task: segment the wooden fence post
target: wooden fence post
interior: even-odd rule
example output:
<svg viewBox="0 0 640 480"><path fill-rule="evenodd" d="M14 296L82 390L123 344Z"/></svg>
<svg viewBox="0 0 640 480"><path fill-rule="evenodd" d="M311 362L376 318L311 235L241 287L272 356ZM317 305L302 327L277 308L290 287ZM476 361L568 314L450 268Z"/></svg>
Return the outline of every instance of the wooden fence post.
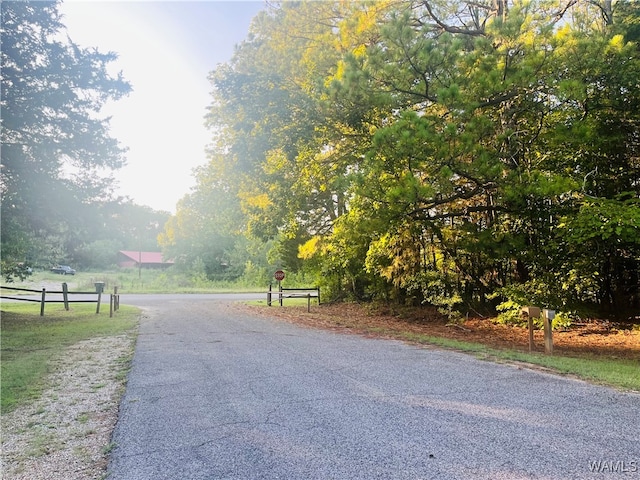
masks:
<svg viewBox="0 0 640 480"><path fill-rule="evenodd" d="M45 303L46 295L46 289L42 287L41 303L40 316L44 316Z"/></svg>
<svg viewBox="0 0 640 480"><path fill-rule="evenodd" d="M545 340L545 353L551 355L553 354L553 341L552 326L552 322L555 316L555 311L548 309L543 309L544 338Z"/></svg>
<svg viewBox="0 0 640 480"><path fill-rule="evenodd" d="M98 292L97 306L96 310L96 314L99 314L100 309L101 297L102 292Z"/></svg>
<svg viewBox="0 0 640 480"><path fill-rule="evenodd" d="M68 292L68 286L66 282L63 282L62 285L64 307L66 311L69 311Z"/></svg>
<svg viewBox="0 0 640 480"><path fill-rule="evenodd" d="M527 317L528 328L529 338L529 352L533 352L535 348L534 345L534 325L533 318L540 318L540 308L533 306L526 306L521 308L521 315L526 315Z"/></svg>

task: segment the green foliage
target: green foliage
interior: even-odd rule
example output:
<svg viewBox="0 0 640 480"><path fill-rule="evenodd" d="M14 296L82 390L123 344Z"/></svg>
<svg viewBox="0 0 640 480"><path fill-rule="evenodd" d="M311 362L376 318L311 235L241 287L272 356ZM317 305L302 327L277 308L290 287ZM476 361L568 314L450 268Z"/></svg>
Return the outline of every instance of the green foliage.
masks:
<svg viewBox="0 0 640 480"><path fill-rule="evenodd" d="M197 170L196 181L199 186L193 193L186 196L178 203L176 215L172 216L164 225L164 230L157 239L166 257L175 259L177 266L186 270L191 269L210 280L231 280L242 275L242 269L248 257L247 244L239 233L244 222L240 215L239 205L233 189L217 177L216 164ZM238 258L238 250L243 250L244 258Z"/></svg>
<svg viewBox="0 0 640 480"><path fill-rule="evenodd" d="M23 281L29 277L32 273L32 268L28 265L24 263L12 264L7 263L6 266L3 261L1 272L2 272L2 276L8 283L12 283L17 280L18 281Z"/></svg>
<svg viewBox="0 0 640 480"><path fill-rule="evenodd" d="M506 300L497 306L498 315L495 320L499 323L524 327L528 324L527 318L522 312L522 307L526 305L517 303L512 300ZM556 311L552 324L552 329L565 329L570 327L579 316L574 312L568 312ZM540 329L543 325L543 318L534 318L534 327Z"/></svg>
<svg viewBox="0 0 640 480"><path fill-rule="evenodd" d="M498 323L523 326L527 325L527 320L522 313L522 308L524 305L512 300L507 300L497 305L496 309L498 313L496 320ZM541 325L541 318L535 318L534 320L538 326Z"/></svg>
<svg viewBox="0 0 640 480"><path fill-rule="evenodd" d="M548 303L549 293L548 289L542 284L538 282L528 282L527 285L508 286L503 288L491 295L493 298L500 297L504 299L496 307L498 314L495 320L499 323L521 326L526 326L528 322L527 317L522 312L522 308L528 306L538 306L542 313L543 308L550 308ZM555 316L552 324L554 329L561 328L568 328L579 317L576 311L555 311ZM534 318L534 324L537 328L541 328L543 324L542 318Z"/></svg>
<svg viewBox="0 0 640 480"><path fill-rule="evenodd" d="M640 245L640 199L634 197L632 192L619 195L612 199L585 197L581 203L576 215L563 218L558 227L570 243L578 244L591 243L611 243L622 246Z"/></svg>
<svg viewBox="0 0 640 480"><path fill-rule="evenodd" d="M83 266L94 269L106 269L115 266L118 251L123 249L121 243L116 240L107 240L98 240L82 246L75 252L75 257Z"/></svg>
<svg viewBox="0 0 640 480"><path fill-rule="evenodd" d="M422 273L412 280L410 284L406 286L409 293L416 291L420 293L425 302L437 307L438 312L445 316L452 322L461 320L462 316L459 310L463 300L455 288L455 284L452 278L440 272L434 271L427 271Z"/></svg>
<svg viewBox="0 0 640 480"><path fill-rule="evenodd" d="M365 225L358 223L357 210L355 209L337 220L331 235L323 237L315 236L299 248L299 257L306 262L304 272L309 272L315 279L314 283L321 286L327 293L327 298L341 298L345 297L359 299L366 298L370 293L368 289L370 278L362 261L366 254L367 242L362 239L368 235ZM354 228L354 222L364 228Z"/></svg>
<svg viewBox="0 0 640 480"><path fill-rule="evenodd" d="M110 202L112 182L108 172L123 166L124 150L109 133L109 119L101 115L101 108L109 101L118 99L129 92L131 87L119 74L113 75L107 70L116 55L77 45L66 36L62 17L58 10L59 2L13 1L1 3L2 18L1 37L2 96L0 107L2 120L1 181L2 267L22 261L38 266L72 258L77 247L91 241L89 232L104 219L97 211Z"/></svg>
<svg viewBox="0 0 640 480"><path fill-rule="evenodd" d="M640 61L633 5L622 1L614 9L571 3L559 18L556 4L547 1L509 2L509 8L497 9L467 0L419 1L287 2L272 5L254 21L252 36L239 46L232 60L210 74L214 90L208 121L215 135L210 162L196 189L167 227L183 232L163 244L186 258L206 258L202 252L229 239L233 246L244 235L273 243L266 263L313 275L334 296L432 303L452 319L473 308L490 311L501 298L517 304L538 304L569 312L625 313L640 308L638 234L640 90L637 83ZM250 268L263 264L252 258ZM232 222L220 221L227 213ZM212 205L220 206L212 216Z"/></svg>

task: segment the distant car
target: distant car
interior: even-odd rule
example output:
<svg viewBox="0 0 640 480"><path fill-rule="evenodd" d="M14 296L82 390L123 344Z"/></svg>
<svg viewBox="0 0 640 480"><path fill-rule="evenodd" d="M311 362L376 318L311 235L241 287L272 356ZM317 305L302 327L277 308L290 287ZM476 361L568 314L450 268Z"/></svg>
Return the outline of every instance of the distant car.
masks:
<svg viewBox="0 0 640 480"><path fill-rule="evenodd" d="M76 271L76 270L66 265L58 265L58 266L51 268L51 272L63 275L75 275Z"/></svg>

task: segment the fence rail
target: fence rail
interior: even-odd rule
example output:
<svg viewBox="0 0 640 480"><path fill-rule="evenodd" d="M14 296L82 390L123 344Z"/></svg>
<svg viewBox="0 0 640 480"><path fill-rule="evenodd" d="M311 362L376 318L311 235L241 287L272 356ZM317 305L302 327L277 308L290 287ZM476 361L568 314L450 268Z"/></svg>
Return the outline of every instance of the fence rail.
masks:
<svg viewBox="0 0 640 480"><path fill-rule="evenodd" d="M26 298L23 296L15 296L1 295L0 298L5 299L34 302L41 302L41 299ZM41 290L36 290L23 288L0 286L0 289L5 290L21 291L26 292L41 293Z"/></svg>
<svg viewBox="0 0 640 480"><path fill-rule="evenodd" d="M96 314L100 313L102 294L103 293L101 288L96 287L96 291L69 291L66 283L62 283L62 290L33 289L5 286L0 286L1 295L0 299L8 299L16 301L23 301L40 303L40 316L44 316L45 308L45 304L50 303L63 303L68 312L70 303L96 303ZM110 295L110 317L113 316L113 312L119 310L119 300L118 287L114 287L114 293ZM3 295L5 290L40 294L40 298L29 298L25 296L9 295ZM97 298L89 299L81 299L69 298L77 295L95 295ZM51 298L47 299L47 295L62 295L62 298Z"/></svg>
<svg viewBox="0 0 640 480"><path fill-rule="evenodd" d="M280 284L277 291L272 291L272 286L270 283L267 295L267 302L268 306L272 306L272 300L273 296L278 296L279 306L283 306L283 298L307 298L307 311L310 312L311 298L317 298L318 305L320 305L320 287L298 288L283 288Z"/></svg>

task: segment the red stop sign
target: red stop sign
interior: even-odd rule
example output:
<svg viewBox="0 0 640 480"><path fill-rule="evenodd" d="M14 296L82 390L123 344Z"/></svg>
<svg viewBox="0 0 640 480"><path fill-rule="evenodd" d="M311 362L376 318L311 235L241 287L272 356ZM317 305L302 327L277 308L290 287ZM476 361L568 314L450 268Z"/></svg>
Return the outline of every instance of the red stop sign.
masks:
<svg viewBox="0 0 640 480"><path fill-rule="evenodd" d="M282 281L285 277L285 273L281 270L277 270L274 275L274 278L278 281Z"/></svg>

